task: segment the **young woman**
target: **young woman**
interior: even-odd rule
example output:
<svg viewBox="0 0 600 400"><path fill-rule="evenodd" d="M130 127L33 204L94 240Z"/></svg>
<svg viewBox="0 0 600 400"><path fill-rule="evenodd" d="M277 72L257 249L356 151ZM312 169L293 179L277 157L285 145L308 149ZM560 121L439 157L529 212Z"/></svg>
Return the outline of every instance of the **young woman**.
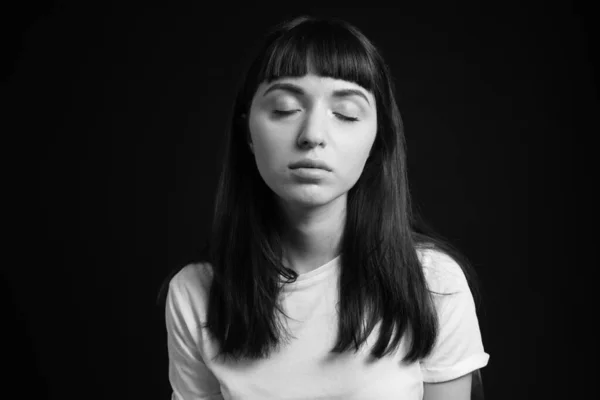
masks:
<svg viewBox="0 0 600 400"><path fill-rule="evenodd" d="M484 351L466 265L447 245L420 232L410 206L402 125L389 70L373 44L353 26L336 19L302 17L283 23L272 30L247 72L236 98L226 144L226 154L216 196L213 228L204 262L187 265L169 278L166 307L170 382L175 400L221 399L257 400L312 399L374 400L401 399L471 399L471 374L487 364L489 355Z"/></svg>

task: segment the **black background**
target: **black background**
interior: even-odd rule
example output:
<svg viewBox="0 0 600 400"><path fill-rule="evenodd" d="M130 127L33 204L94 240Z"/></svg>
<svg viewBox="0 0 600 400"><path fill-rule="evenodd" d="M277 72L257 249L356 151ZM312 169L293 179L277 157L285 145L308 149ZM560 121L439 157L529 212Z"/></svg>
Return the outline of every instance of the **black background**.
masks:
<svg viewBox="0 0 600 400"><path fill-rule="evenodd" d="M158 7L125 3L63 1L25 4L3 11L5 105L3 150L5 165L5 228L9 238L4 264L3 327L5 334L3 391L28 399L170 399L163 304L156 301L161 283L171 271L194 259L197 248L207 237L219 162L217 156L244 56L266 28L286 17L311 12L342 17L357 25L382 51L394 74L408 141L409 173L414 200L428 221L467 255L480 275L484 298L479 312L484 345L491 358L483 373L487 399L580 398L588 383L584 378L592 334L581 323L587 293L579 288L590 268L581 255L585 236L575 225L584 209L576 177L592 184L580 143L586 135L597 134L597 92L593 67L596 62L588 11L572 3L555 9L527 3L481 7L426 5L421 8L355 9L275 8L267 4L243 9L227 5L216 7L194 2Z"/></svg>

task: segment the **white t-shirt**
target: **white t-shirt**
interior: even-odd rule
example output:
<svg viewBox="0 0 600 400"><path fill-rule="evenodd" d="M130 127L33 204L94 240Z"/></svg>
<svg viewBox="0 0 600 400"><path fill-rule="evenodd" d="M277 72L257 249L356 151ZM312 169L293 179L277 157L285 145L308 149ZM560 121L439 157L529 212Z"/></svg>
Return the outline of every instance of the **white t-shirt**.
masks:
<svg viewBox="0 0 600 400"><path fill-rule="evenodd" d="M337 321L338 283L340 256L312 271L299 275L297 281L284 287L282 294L283 309L290 318L288 326L295 339L264 360L235 362L213 359L217 352L217 346L202 325L206 320L206 308L211 279L211 268L209 264L191 264L186 266L173 277L170 283L166 303L166 325L168 342L169 372L173 400L265 400L318 399L362 400L423 399L423 382L442 382L457 378L487 365L489 356L484 350L473 298L462 270L450 257L432 250L421 250L419 255L431 291L454 294L433 296L440 321L440 331L433 351L426 359L408 364L401 361L408 348L404 339L396 352L372 363L367 362L370 349L378 337L378 328L374 330L359 352L336 355L329 354L337 336Z"/></svg>

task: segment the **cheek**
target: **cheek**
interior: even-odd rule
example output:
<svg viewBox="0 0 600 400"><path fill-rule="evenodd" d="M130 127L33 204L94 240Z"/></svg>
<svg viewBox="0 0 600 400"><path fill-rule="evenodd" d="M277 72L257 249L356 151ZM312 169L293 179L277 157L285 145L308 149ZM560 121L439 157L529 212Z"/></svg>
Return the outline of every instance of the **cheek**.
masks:
<svg viewBox="0 0 600 400"><path fill-rule="evenodd" d="M253 146L254 157L260 174L269 186L276 184L275 182L279 181L278 176L284 173L287 165L288 160L285 158L287 145L285 139L285 135L281 133L281 128L275 130L267 121L255 120L249 124Z"/></svg>
<svg viewBox="0 0 600 400"><path fill-rule="evenodd" d="M254 124L251 128L254 153L258 161L269 162L276 159L284 147L281 132L277 132L270 126L266 123L259 123Z"/></svg>
<svg viewBox="0 0 600 400"><path fill-rule="evenodd" d="M347 147L341 156L340 160L342 160L349 175L357 179L361 173L374 143L376 132L376 128L373 128L361 135L356 136L361 139L349 143Z"/></svg>

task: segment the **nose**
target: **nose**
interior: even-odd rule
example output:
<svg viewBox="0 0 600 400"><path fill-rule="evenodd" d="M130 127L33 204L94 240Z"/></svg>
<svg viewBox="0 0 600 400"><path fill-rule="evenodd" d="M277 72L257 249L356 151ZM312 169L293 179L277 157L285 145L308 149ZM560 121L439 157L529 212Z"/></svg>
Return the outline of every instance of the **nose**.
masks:
<svg viewBox="0 0 600 400"><path fill-rule="evenodd" d="M326 111L317 109L319 107L314 107L311 111L307 112L305 120L297 139L298 145L302 148L313 148L319 146L324 147L326 144L325 139L328 129L328 123Z"/></svg>

